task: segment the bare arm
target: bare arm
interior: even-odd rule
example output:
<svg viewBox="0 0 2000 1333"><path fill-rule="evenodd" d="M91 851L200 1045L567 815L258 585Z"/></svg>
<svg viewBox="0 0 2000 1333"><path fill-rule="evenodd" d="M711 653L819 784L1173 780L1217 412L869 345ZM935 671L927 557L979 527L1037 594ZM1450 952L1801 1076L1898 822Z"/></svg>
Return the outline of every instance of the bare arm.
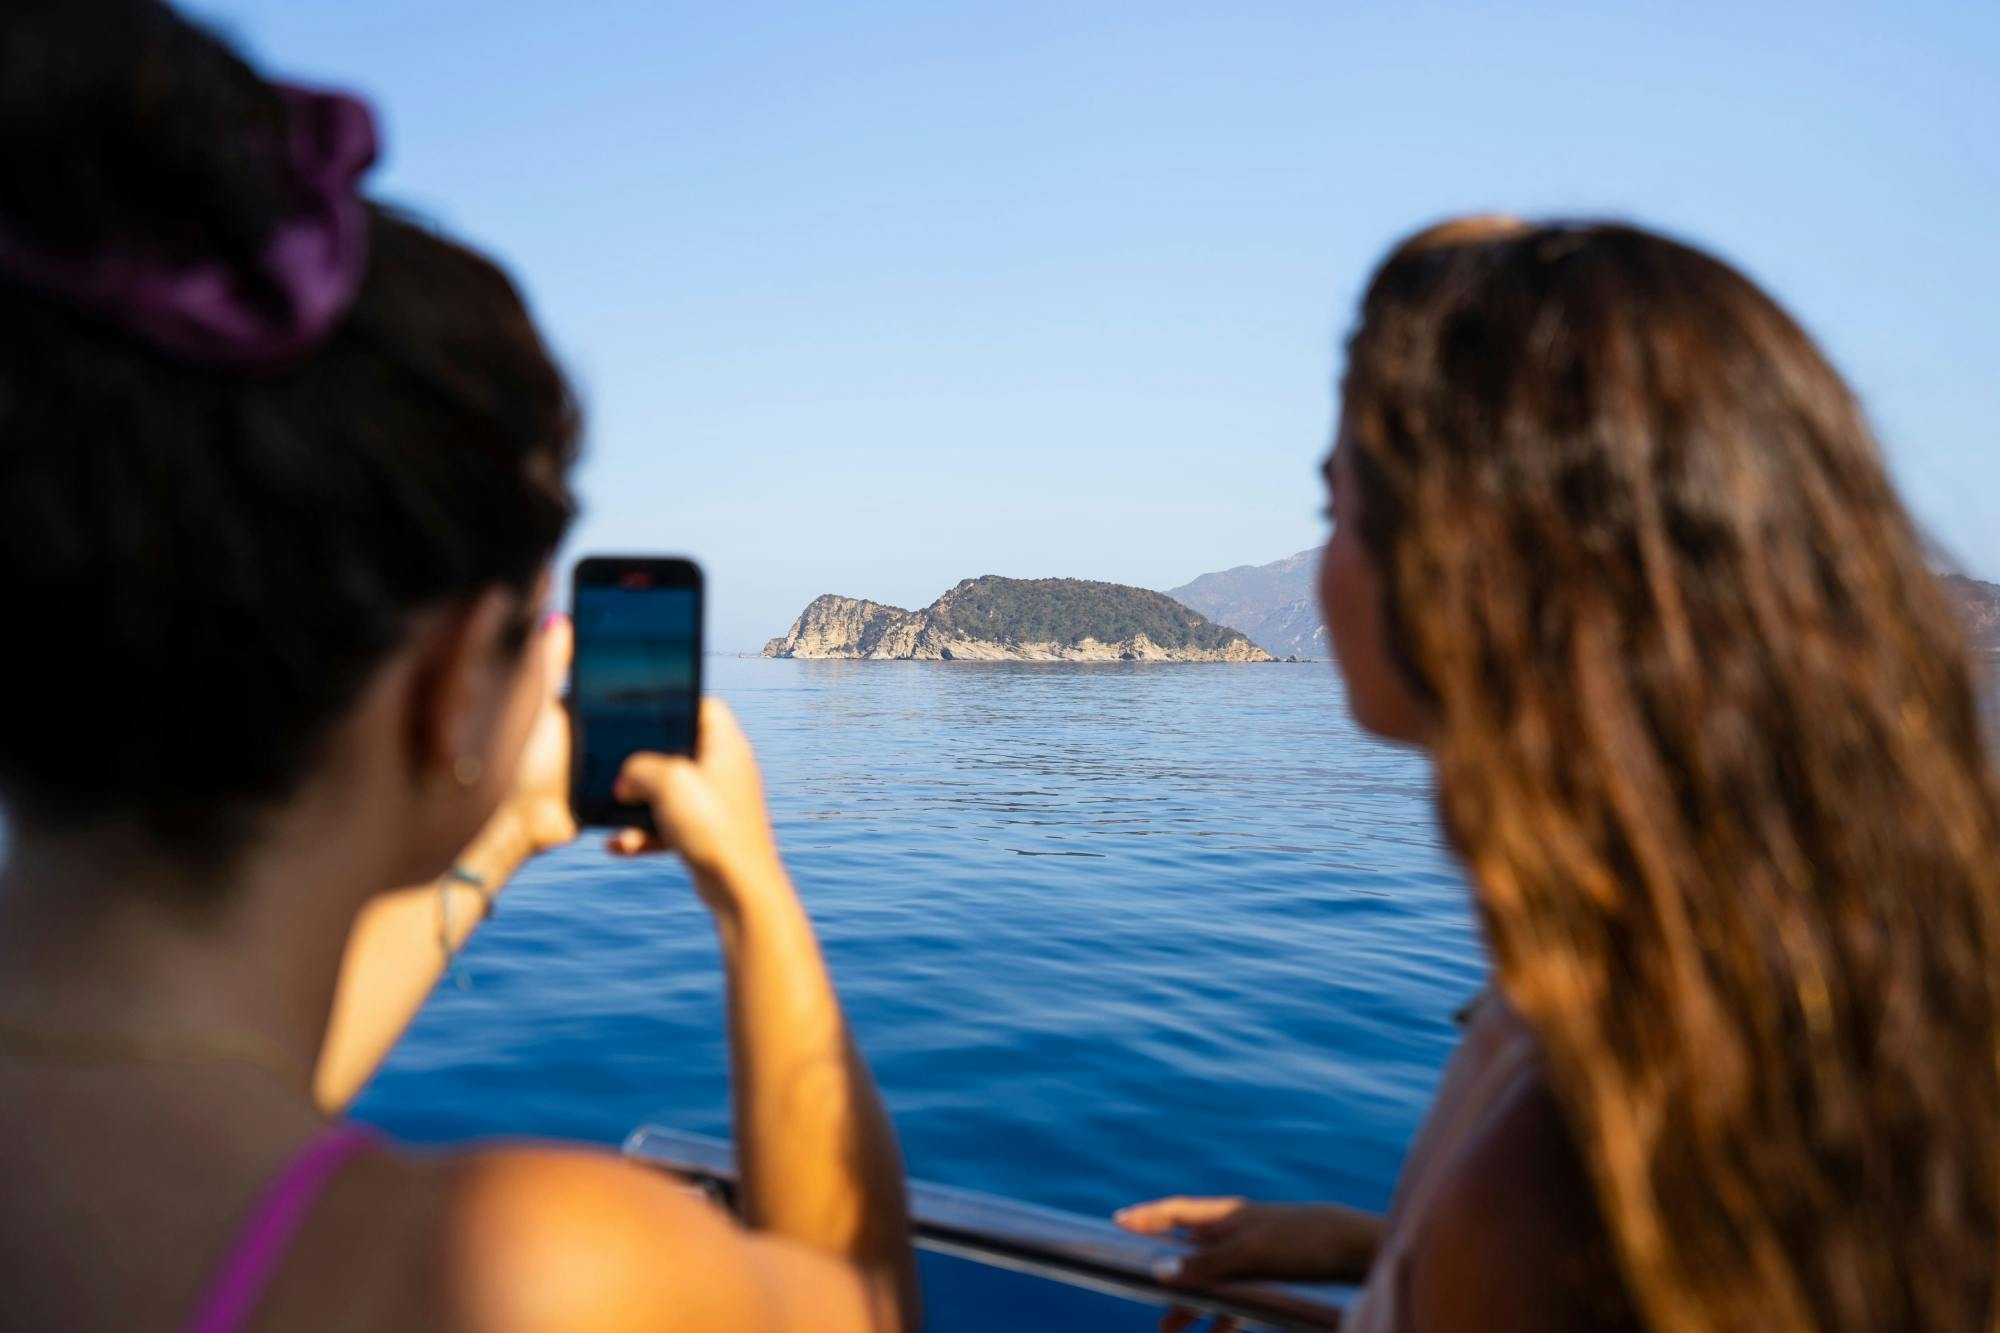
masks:
<svg viewBox="0 0 2000 1333"><path fill-rule="evenodd" d="M395 890L371 901L357 919L350 936L314 1083L315 1101L329 1114L343 1110L374 1074L435 987L445 968L447 940L453 953L462 948L484 917L486 895L469 884L445 882ZM484 879L488 893L496 893L533 850L510 812L502 811L459 860L459 864Z"/></svg>
<svg viewBox="0 0 2000 1333"><path fill-rule="evenodd" d="M737 1139L746 1219L756 1231L838 1258L862 1277L879 1329L915 1329L918 1307L900 1151L868 1070L856 1051L812 928L775 850L753 754L731 714L715 700L703 705L698 760L636 755L620 778L619 797L652 804L662 841L681 852L717 922L727 972ZM635 853L652 842L630 829L614 840L614 848Z"/></svg>
<svg viewBox="0 0 2000 1333"><path fill-rule="evenodd" d="M567 719L557 693L567 672L572 640L568 621L559 617L542 632L537 647L544 655L545 700L517 767L514 790L456 863L484 880L484 891L464 883L432 883L392 891L371 901L358 918L349 939L314 1080L315 1101L330 1114L344 1109L367 1083L435 987L446 965L446 941L454 953L463 946L484 918L487 895L496 894L530 856L574 837L576 830L568 809L569 733Z"/></svg>
<svg viewBox="0 0 2000 1333"><path fill-rule="evenodd" d="M901 1156L872 1079L856 1051L808 920L781 869L768 878L726 890L736 900L734 911L718 911L718 926L730 979L730 1022L737 1140L742 1160L744 1212L751 1226L854 1259L882 1281L884 1306L915 1312Z"/></svg>
<svg viewBox="0 0 2000 1333"><path fill-rule="evenodd" d="M660 840L629 829L613 839L613 850L632 855L668 844L681 852L717 922L728 978L738 1142L747 1230L661 1173L581 1150L522 1148L475 1154L452 1171L444 1271L458 1323L479 1333L540 1333L559 1328L730 1329L748 1333L904 1333L918 1326L918 1304L899 1154L866 1069L856 1054L811 928L775 850L749 745L724 707L709 702L701 715L700 761L638 755L621 778L619 797L652 804Z"/></svg>

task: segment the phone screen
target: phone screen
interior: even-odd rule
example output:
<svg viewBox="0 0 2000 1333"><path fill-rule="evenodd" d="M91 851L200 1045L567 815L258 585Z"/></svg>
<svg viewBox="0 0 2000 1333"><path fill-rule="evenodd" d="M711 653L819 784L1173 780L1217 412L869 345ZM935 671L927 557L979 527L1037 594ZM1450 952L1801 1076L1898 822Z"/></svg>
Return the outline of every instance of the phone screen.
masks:
<svg viewBox="0 0 2000 1333"><path fill-rule="evenodd" d="M583 824L651 826L649 811L615 801L612 787L627 758L638 750L691 755L695 746L701 666L701 590L699 573L690 562L675 560L596 557L579 564L572 603L575 644L570 693L574 738L572 805Z"/></svg>

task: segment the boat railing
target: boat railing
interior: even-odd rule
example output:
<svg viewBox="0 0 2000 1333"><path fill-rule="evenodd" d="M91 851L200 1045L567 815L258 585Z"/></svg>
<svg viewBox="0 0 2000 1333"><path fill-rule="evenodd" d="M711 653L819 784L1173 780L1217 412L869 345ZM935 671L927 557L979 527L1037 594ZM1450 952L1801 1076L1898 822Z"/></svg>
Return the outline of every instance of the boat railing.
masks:
<svg viewBox="0 0 2000 1333"><path fill-rule="evenodd" d="M909 1187L914 1239L920 1249L1152 1305L1181 1305L1212 1315L1228 1315L1251 1327L1279 1330L1324 1330L1337 1328L1351 1288L1236 1281L1204 1287L1167 1286L1152 1276L1157 1262L1187 1252L1184 1244L1129 1234L1108 1221L948 1186L913 1181ZM631 1158L682 1177L724 1206L734 1208L737 1176L732 1145L722 1140L645 1125L628 1136L623 1150Z"/></svg>

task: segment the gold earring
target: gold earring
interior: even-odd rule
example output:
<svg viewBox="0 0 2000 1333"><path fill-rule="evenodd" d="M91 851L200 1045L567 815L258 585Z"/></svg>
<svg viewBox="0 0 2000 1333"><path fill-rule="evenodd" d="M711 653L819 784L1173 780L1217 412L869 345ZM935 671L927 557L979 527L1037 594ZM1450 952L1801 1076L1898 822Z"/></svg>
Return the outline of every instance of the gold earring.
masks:
<svg viewBox="0 0 2000 1333"><path fill-rule="evenodd" d="M474 755L459 755L453 762L451 771L453 778L460 787L469 789L477 785L483 777L484 771L483 763Z"/></svg>

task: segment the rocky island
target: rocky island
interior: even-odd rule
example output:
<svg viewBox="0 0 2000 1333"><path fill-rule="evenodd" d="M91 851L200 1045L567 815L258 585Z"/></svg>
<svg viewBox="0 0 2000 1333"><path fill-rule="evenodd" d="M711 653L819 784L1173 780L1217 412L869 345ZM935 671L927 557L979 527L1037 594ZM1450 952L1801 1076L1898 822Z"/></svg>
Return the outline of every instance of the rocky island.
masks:
<svg viewBox="0 0 2000 1333"><path fill-rule="evenodd" d="M769 641L761 656L777 658L896 660L1004 660L1057 662L1268 662L1273 658L1238 631L1218 624L1163 594L1130 586L1073 579L1016 579L989 576L960 582L923 610L914 611L828 594L809 604L784 636Z"/></svg>

